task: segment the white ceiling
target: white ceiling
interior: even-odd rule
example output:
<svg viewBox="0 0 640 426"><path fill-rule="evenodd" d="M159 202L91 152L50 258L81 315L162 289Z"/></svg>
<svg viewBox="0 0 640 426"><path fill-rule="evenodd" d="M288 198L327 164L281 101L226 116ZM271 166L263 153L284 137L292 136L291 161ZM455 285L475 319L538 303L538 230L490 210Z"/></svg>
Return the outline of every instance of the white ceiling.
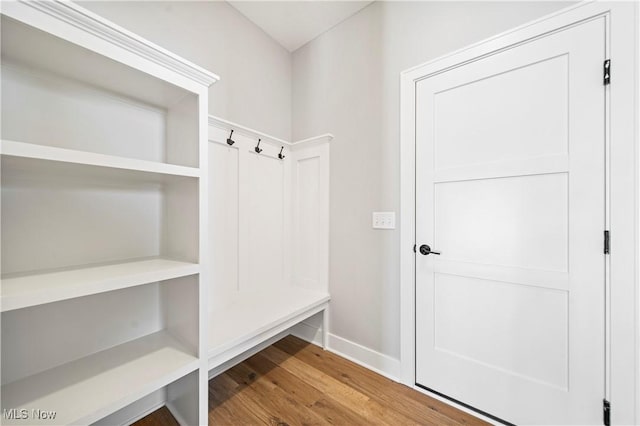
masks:
<svg viewBox="0 0 640 426"><path fill-rule="evenodd" d="M306 1L227 1L236 9L287 49L292 52L368 5L373 1L323 1L319 0L311 1Z"/></svg>

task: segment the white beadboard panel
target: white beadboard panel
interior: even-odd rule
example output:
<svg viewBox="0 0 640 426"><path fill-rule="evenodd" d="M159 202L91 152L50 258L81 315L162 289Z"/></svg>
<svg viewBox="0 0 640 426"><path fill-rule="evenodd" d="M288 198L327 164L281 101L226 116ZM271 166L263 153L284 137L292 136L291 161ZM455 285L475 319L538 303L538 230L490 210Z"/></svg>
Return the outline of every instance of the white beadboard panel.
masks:
<svg viewBox="0 0 640 426"><path fill-rule="evenodd" d="M248 274L249 278L243 291L252 290L258 291L285 286L284 255L285 243L284 239L285 195L284 167L281 160L254 154L250 154L248 161L249 181L247 182L249 194L246 214L248 231L247 250L249 267Z"/></svg>
<svg viewBox="0 0 640 426"><path fill-rule="evenodd" d="M317 287L318 283L321 258L320 253L321 247L320 243L322 230L320 222L322 213L320 194L320 157L311 157L296 161L296 217L297 221L296 228L296 242L297 246L294 252L296 269L295 276L299 284L307 288Z"/></svg>
<svg viewBox="0 0 640 426"><path fill-rule="evenodd" d="M209 311L213 312L233 300L239 289L239 242L240 237L239 220L239 191L240 187L239 176L239 149L210 141L209 146L209 223L209 263L211 270L209 290Z"/></svg>
<svg viewBox="0 0 640 426"><path fill-rule="evenodd" d="M329 268L328 260L329 252L329 166L330 147L328 143L333 138L330 134L297 142L292 147L293 162L292 166L293 222L293 276L294 284L301 287L321 291L328 291L329 284L328 280Z"/></svg>

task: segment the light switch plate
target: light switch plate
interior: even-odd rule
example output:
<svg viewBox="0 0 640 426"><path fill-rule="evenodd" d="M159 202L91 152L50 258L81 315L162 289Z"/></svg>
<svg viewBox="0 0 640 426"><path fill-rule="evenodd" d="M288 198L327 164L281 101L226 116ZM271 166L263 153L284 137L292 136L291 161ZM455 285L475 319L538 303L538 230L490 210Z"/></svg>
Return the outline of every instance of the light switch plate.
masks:
<svg viewBox="0 0 640 426"><path fill-rule="evenodd" d="M374 229L395 229L395 212L372 212L372 225Z"/></svg>

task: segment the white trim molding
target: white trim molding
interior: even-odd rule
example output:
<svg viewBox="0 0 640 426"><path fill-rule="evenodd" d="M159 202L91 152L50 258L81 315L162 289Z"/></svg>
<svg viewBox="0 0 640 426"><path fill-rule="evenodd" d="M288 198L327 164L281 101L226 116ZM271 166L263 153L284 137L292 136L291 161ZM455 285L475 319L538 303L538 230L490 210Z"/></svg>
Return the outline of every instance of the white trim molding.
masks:
<svg viewBox="0 0 640 426"><path fill-rule="evenodd" d="M31 1L19 0L20 4L30 7L53 17L70 25L128 51L171 70L203 85L209 86L220 79L217 75L195 64L190 62L159 46L146 40L135 34L71 2L65 1ZM11 6L3 6L3 14Z"/></svg>
<svg viewBox="0 0 640 426"><path fill-rule="evenodd" d="M265 143L276 146L282 146L289 147L291 146L291 142L276 137L248 127L222 118L212 115L208 115L208 125L227 132L234 131L234 136L239 134L256 141L259 137ZM225 142L224 140L216 142Z"/></svg>
<svg viewBox="0 0 640 426"><path fill-rule="evenodd" d="M19 1L2 2L0 6L2 14L37 28L47 28L47 32L57 37L156 77L170 82L197 94L201 94L203 90L219 80L217 75L191 62L186 60L70 1L53 0L49 1L35 1L17 0Z"/></svg>
<svg viewBox="0 0 640 426"><path fill-rule="evenodd" d="M633 233L636 240L635 247L636 250L634 254L636 263L634 280L636 292L635 303L636 345L636 349L635 358L636 362L635 369L635 376L636 382L635 389L636 403L635 418L636 424L640 423L640 267L638 257L640 253L640 195L638 195L635 200L634 210L635 214L635 223L636 227ZM636 76L635 85L635 107L630 113L635 115L635 126L633 132L635 136L634 146L636 150L635 163L635 178L636 188L635 192L637 195L640 188L640 82L637 75L640 70L640 35L640 6L636 3L635 18L635 30L634 37L636 41L635 58L634 68Z"/></svg>
<svg viewBox="0 0 640 426"><path fill-rule="evenodd" d="M639 60L640 56L640 4L636 2L583 2L434 60L409 69L401 73L401 251L400 255L401 305L401 353L399 378L405 384L415 389L415 271L413 246L415 242L415 95L416 81L452 69L542 36L599 16L605 16L607 24L606 34L608 56L611 60L612 77L609 87L608 124L608 208L611 237L611 253L609 257L608 340L608 385L602 396L610 399L612 424L640 424L640 299L639 280L640 226L639 203L640 176L638 168L640 163L640 114Z"/></svg>
<svg viewBox="0 0 640 426"><path fill-rule="evenodd" d="M330 142L334 139L334 135L330 133L327 133L320 135L301 140L291 142L292 150L303 148L309 148L315 146L320 146L325 143Z"/></svg>
<svg viewBox="0 0 640 426"><path fill-rule="evenodd" d="M401 370L401 365L399 360L336 335L328 333L328 346L326 349L340 356L394 381L399 382L399 374Z"/></svg>
<svg viewBox="0 0 640 426"><path fill-rule="evenodd" d="M265 143L276 146L284 146L292 149L296 149L302 146L308 147L314 144L320 144L331 141L335 138L331 133L327 133L320 135L297 141L290 142L285 140L245 126L213 115L209 115L208 120L209 126L217 128L226 132L234 131L234 135L239 134L254 140L261 139ZM225 141L216 141L220 143Z"/></svg>

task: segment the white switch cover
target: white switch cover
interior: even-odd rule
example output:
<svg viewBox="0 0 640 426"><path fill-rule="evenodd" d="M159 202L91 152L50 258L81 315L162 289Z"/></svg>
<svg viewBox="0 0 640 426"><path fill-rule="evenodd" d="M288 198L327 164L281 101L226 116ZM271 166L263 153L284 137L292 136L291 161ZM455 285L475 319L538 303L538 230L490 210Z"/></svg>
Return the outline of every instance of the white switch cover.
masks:
<svg viewBox="0 0 640 426"><path fill-rule="evenodd" d="M372 212L372 225L374 229L395 229L395 212Z"/></svg>

